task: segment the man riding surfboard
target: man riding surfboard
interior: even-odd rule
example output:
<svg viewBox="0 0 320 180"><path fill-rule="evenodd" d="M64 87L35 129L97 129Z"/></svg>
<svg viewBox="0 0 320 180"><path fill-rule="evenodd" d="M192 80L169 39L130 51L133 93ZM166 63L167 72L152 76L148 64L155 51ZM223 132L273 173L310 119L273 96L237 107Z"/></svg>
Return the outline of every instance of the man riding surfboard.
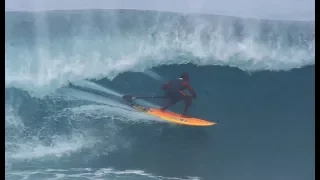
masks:
<svg viewBox="0 0 320 180"><path fill-rule="evenodd" d="M188 73L184 72L180 77L181 78L171 80L166 83L162 85L162 88L165 92L165 97L169 99L169 102L160 110L164 111L171 106L182 100L183 100L185 105L183 115L185 116L192 102L192 97L196 99L196 93L192 87L191 86L189 81L189 77ZM190 96L186 93L182 91L188 89L192 95L193 96Z"/></svg>

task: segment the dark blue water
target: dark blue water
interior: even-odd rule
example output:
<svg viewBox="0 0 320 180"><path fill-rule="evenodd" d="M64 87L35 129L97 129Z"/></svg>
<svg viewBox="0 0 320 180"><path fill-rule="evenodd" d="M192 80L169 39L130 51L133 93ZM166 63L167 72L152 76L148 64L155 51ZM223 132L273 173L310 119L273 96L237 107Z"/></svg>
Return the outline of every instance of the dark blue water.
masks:
<svg viewBox="0 0 320 180"><path fill-rule="evenodd" d="M168 179L172 178L185 179L267 179L279 179L301 180L314 179L314 88L314 40L312 22L288 22L253 20L216 16L186 15L140 11L58 11L47 13L6 13L6 143L6 179L50 179ZM153 95L161 94L160 84L185 72L189 72L192 84L197 93L197 98L190 109L191 115L217 122L213 127L191 127L174 125L155 118L133 111L121 101L122 94ZM163 104L163 100L140 101L149 106L157 107ZM169 110L182 113L183 104L178 104Z"/></svg>

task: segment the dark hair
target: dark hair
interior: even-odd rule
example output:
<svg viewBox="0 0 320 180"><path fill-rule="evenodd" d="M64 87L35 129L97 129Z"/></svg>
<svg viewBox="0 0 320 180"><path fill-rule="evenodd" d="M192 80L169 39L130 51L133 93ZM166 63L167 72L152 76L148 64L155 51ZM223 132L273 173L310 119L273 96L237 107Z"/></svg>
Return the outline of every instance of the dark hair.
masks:
<svg viewBox="0 0 320 180"><path fill-rule="evenodd" d="M184 79L185 80L189 80L189 74L186 72L185 72L181 74L180 78Z"/></svg>

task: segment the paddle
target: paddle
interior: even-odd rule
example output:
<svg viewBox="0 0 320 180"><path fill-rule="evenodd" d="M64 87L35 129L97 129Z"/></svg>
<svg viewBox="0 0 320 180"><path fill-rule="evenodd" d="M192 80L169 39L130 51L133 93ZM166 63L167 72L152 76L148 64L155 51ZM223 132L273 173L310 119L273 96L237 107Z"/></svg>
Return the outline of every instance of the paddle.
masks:
<svg viewBox="0 0 320 180"><path fill-rule="evenodd" d="M167 98L164 96L136 96L128 95L124 95L122 98L125 100L130 102L134 100L135 99L156 99Z"/></svg>

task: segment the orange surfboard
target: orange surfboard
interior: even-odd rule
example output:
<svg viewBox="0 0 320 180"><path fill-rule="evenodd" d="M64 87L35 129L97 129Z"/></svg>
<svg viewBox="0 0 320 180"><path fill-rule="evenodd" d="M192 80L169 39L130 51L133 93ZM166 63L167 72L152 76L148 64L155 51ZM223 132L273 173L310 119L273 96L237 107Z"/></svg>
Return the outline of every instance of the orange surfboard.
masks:
<svg viewBox="0 0 320 180"><path fill-rule="evenodd" d="M153 108L149 108L139 105L132 103L132 101L129 101L124 98L129 105L138 111L143 112L150 115L156 116L164 120L166 120L173 123L191 126L211 126L217 124L214 122L212 122L198 118L187 116L189 117L186 117L176 113L167 111L162 111L159 109Z"/></svg>
<svg viewBox="0 0 320 180"><path fill-rule="evenodd" d="M174 123L186 125L193 126L210 126L216 124L216 123L201 119L193 117L185 117L180 114L179 114L172 112L166 111L162 111L158 109L153 108L149 108L147 112L146 110L146 113L149 114L159 117L163 119Z"/></svg>

